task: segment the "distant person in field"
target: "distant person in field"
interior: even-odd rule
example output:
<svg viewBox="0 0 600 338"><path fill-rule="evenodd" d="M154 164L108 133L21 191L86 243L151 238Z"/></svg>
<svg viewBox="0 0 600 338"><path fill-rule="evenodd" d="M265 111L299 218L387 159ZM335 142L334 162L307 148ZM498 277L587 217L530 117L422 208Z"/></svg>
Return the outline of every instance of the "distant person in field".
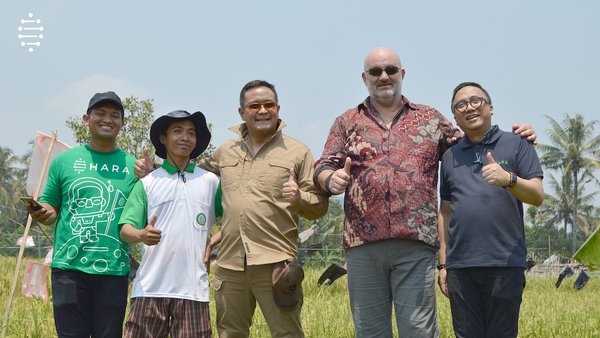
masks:
<svg viewBox="0 0 600 338"><path fill-rule="evenodd" d="M140 180L132 190L120 220L121 227L121 238L130 244L142 242L142 260L132 288L130 312L126 324L125 337L212 337L209 310L209 293L208 266L204 266L204 255L212 223L216 216L221 216L222 210L216 200L220 201L219 180L217 176L195 166L192 160L197 157L207 148L211 137L204 115L200 112L191 113L179 110L162 116L152 123L150 134L157 156L164 159L161 167Z"/></svg>
<svg viewBox="0 0 600 338"><path fill-rule="evenodd" d="M439 262L439 285L441 290L450 300L454 330L457 337L517 337L519 312L525 280L526 257L527 253L523 217L523 203L539 206L543 200L542 169L534 147L526 139L500 129L492 123L493 108L490 96L482 86L473 82L465 82L456 87L452 97L451 106L455 121L467 136L443 154L440 177L441 203L438 218L440 239Z"/></svg>
<svg viewBox="0 0 600 338"><path fill-rule="evenodd" d="M121 337L124 316L127 304L129 261L127 245L119 239L118 221L129 194L136 181L133 169L135 159L116 146L116 140L124 122L124 108L120 98L114 92L96 93L90 100L83 122L90 132L90 142L60 154L53 161L49 170L46 188L40 200L43 208L36 211L28 209L33 219L40 223L48 225L55 223L53 257L51 274L53 310L58 337Z"/></svg>

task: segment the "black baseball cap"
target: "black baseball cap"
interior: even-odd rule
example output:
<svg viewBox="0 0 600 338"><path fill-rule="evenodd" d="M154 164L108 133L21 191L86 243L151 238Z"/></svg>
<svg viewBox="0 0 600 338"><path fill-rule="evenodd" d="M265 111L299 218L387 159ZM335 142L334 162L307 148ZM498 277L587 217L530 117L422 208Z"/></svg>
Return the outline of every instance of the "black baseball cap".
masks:
<svg viewBox="0 0 600 338"><path fill-rule="evenodd" d="M120 98L117 94L112 91L109 91L101 93L96 93L91 99L88 106L87 113L89 114L90 110L97 105L104 102L109 102L119 107L123 117L124 113L124 108L122 102Z"/></svg>

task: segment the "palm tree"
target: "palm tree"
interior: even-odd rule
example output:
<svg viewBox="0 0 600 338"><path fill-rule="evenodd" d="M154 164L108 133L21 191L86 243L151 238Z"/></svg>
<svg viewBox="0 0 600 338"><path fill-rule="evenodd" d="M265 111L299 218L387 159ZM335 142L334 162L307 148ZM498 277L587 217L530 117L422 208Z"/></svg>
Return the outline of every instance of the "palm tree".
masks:
<svg viewBox="0 0 600 338"><path fill-rule="evenodd" d="M545 177L549 180L549 184L556 195L545 194L543 205L539 207L538 214L545 222L554 225L562 223L564 234L567 237L567 225L572 224L573 196L573 181L570 175L562 174L560 183L551 173ZM589 194L584 194L585 185L594 179L583 175L577 180L580 182L579 195L580 195L577 202L579 211L593 209L593 201L598 192L594 192ZM584 217L580 211L577 218ZM585 213L589 215L589 210Z"/></svg>
<svg viewBox="0 0 600 338"><path fill-rule="evenodd" d="M14 237L7 235L14 232L18 233L20 229L19 225L22 221L23 217L26 213L25 209L20 205L19 197L25 194L26 176L26 166L23 162L23 158L14 155L11 149L4 147L0 147L0 236L0 246L6 246L6 244L14 245Z"/></svg>
<svg viewBox="0 0 600 338"><path fill-rule="evenodd" d="M13 186L18 175L19 171L16 167L19 162L19 158L13 154L12 150L8 148L4 147L0 147L0 203L2 204L3 208L7 208L12 205L13 190Z"/></svg>
<svg viewBox="0 0 600 338"><path fill-rule="evenodd" d="M579 179L582 174L598 183L594 175L594 170L600 167L600 135L593 136L594 128L598 121L593 121L585 123L583 116L578 114L571 118L567 112L563 121L559 123L548 115L545 116L551 124L551 128L547 130L548 134L553 145L539 145L538 148L543 155L541 157L541 163L548 169L563 171L564 175L568 175L572 178L573 191L571 196L572 202L571 218L573 242L573 251L577 250L577 242L576 229L578 210L578 202L580 198L579 186L580 182Z"/></svg>
<svg viewBox="0 0 600 338"><path fill-rule="evenodd" d="M4 186L5 183L11 181L15 173L15 166L18 162L18 157L14 156L12 150L8 148L0 146L0 185Z"/></svg>
<svg viewBox="0 0 600 338"><path fill-rule="evenodd" d="M567 175L563 175L560 183L551 173L545 177L549 180L549 184L554 192L554 195L546 193L544 199L544 203L539 208L538 214L546 220L546 222L554 225L561 224L566 238L567 234L567 225L571 223L571 212L573 209L572 189L571 176Z"/></svg>

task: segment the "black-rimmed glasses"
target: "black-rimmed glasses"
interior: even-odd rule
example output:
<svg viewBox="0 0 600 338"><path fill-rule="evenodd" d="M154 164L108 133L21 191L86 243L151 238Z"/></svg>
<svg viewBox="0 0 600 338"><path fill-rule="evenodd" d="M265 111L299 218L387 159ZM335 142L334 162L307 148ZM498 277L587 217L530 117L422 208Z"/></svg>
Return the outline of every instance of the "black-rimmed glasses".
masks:
<svg viewBox="0 0 600 338"><path fill-rule="evenodd" d="M375 77L381 76L384 71L385 71L388 76L390 76L396 74L400 71L400 68L396 66L387 66L383 68L379 67L374 67L368 70L366 72L372 76L377 76Z"/></svg>
<svg viewBox="0 0 600 338"><path fill-rule="evenodd" d="M459 101L455 104L453 106L453 110L462 113L466 112L469 104L473 109L477 109L481 107L484 102L489 104L489 102L485 99L481 97L472 96L468 101L464 100Z"/></svg>

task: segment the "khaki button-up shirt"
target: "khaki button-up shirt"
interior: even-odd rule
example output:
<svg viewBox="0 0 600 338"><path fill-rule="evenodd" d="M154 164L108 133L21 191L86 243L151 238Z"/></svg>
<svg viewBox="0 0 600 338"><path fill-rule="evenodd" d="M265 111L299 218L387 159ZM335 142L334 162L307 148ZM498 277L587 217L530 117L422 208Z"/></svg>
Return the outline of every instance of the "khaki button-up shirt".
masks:
<svg viewBox="0 0 600 338"><path fill-rule="evenodd" d="M306 146L294 139L282 134L284 123L280 121L277 131L265 145L254 155L245 124L229 128L241 137L229 141L216 149L212 156L200 164L200 166L221 176L223 214L222 237L216 264L223 268L240 271L244 270L244 261L248 265L256 265L269 264L297 257L298 215L313 220L325 215L328 207L328 199L325 194L316 189L313 182L314 160L310 151ZM289 178L291 167L295 171L297 183L301 194L301 201L295 205L283 200L281 190Z"/></svg>

